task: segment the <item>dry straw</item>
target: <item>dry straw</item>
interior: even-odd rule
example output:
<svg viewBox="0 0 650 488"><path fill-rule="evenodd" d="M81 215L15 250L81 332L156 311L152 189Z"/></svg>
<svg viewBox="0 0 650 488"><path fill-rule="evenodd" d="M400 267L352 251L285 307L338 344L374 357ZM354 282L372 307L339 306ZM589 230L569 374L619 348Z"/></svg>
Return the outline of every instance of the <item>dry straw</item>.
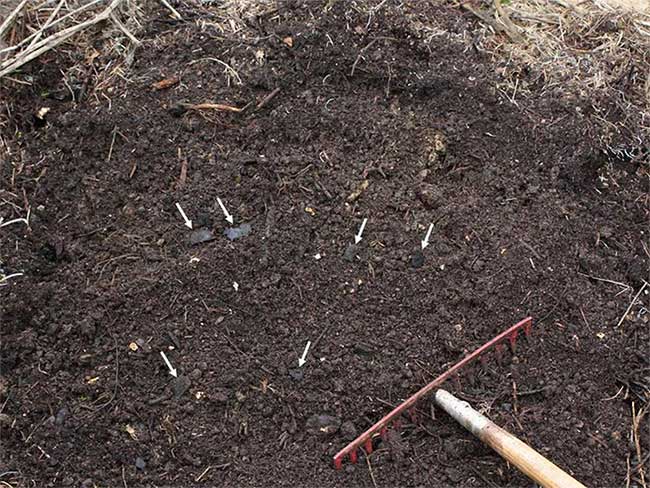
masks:
<svg viewBox="0 0 650 488"><path fill-rule="evenodd" d="M637 139L642 132L650 133L650 2L643 0L574 1L570 0L489 0L481 4L463 3L463 7L480 19L484 26L482 46L493 55L506 81L501 89L516 102L515 95L525 96L528 88L519 75L524 68L530 71L544 91L557 96L575 95L585 100L592 100L596 115L605 126L609 126L611 136L623 132ZM617 112L615 123L611 121L613 110Z"/></svg>

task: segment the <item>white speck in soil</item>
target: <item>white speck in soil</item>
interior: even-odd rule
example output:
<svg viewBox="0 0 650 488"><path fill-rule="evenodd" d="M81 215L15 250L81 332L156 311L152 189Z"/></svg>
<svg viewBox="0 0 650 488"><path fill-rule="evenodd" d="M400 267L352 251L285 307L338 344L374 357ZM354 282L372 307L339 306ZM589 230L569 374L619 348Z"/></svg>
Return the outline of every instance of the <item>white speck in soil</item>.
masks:
<svg viewBox="0 0 650 488"><path fill-rule="evenodd" d="M340 418L325 414L317 414L310 416L306 423L306 429L309 434L323 436L327 436L336 433L341 425L341 420Z"/></svg>
<svg viewBox="0 0 650 488"><path fill-rule="evenodd" d="M135 465L137 469L142 470L144 470L146 466L146 464L144 460L140 457L137 457L135 461Z"/></svg>

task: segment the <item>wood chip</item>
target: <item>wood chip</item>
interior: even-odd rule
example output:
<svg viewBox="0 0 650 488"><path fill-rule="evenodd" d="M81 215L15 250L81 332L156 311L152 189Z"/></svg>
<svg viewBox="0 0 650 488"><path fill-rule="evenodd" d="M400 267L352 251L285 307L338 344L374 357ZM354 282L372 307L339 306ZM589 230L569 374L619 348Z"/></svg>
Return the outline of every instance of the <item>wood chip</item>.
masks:
<svg viewBox="0 0 650 488"><path fill-rule="evenodd" d="M358 186L347 198L348 203L349 202L355 202L368 187L369 185L369 180L365 178Z"/></svg>
<svg viewBox="0 0 650 488"><path fill-rule="evenodd" d="M166 89L178 83L179 83L180 79L176 76L172 76L172 77L164 79L152 84L152 88L155 90L161 90Z"/></svg>

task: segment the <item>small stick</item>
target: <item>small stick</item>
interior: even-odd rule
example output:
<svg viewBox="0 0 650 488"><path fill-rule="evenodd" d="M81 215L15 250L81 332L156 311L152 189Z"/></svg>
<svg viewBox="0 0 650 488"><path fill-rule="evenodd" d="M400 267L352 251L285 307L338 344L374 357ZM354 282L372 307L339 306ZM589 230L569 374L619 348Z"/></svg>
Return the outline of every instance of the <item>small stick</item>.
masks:
<svg viewBox="0 0 650 488"><path fill-rule="evenodd" d="M642 463L642 456L639 437L638 428L642 420L645 415L645 411L642 407L638 413L636 411L636 406L635 402L632 402L632 435L634 443L637 456L637 473L639 474L643 488L647 488L646 484L645 479L644 469Z"/></svg>
<svg viewBox="0 0 650 488"><path fill-rule="evenodd" d="M16 223L20 223L21 222L25 223L25 225L29 226L29 224L28 220L24 218L20 218L14 219L4 222L3 221L1 217L0 220L0 228L6 226Z"/></svg>
<svg viewBox="0 0 650 488"><path fill-rule="evenodd" d="M630 303L622 317L620 319L615 328L616 328L620 327L623 322L633 306L636 302L638 298L644 290L648 283L644 279L644 283L639 290Z"/></svg>
<svg viewBox="0 0 650 488"><path fill-rule="evenodd" d="M368 466L369 472L374 488L377 488L377 485L372 468L368 454L366 454L365 458Z"/></svg>
<svg viewBox="0 0 650 488"><path fill-rule="evenodd" d="M183 104L181 105L187 109L200 110L213 110L234 112L238 113L243 111L244 109L224 104L214 103L202 103L200 104Z"/></svg>
<svg viewBox="0 0 650 488"><path fill-rule="evenodd" d="M5 281L6 283L9 279L19 277L24 275L24 273L12 273L14 274L6 275L2 276L2 277L0 280L0 286L5 286Z"/></svg>
<svg viewBox="0 0 650 488"><path fill-rule="evenodd" d="M138 40L126 27L115 15L113 12L110 16L111 19L126 36L130 39L133 44L137 46L141 45L141 41Z"/></svg>
<svg viewBox="0 0 650 488"><path fill-rule="evenodd" d="M196 479L195 477L195 482L199 482L208 472L212 467L213 466L208 466Z"/></svg>
<svg viewBox="0 0 650 488"><path fill-rule="evenodd" d="M496 11L500 18L500 20L506 28L506 32L511 38L515 42L523 42L525 39L516 25L512 22L507 13L503 8L501 4L501 0L494 0L494 6Z"/></svg>
<svg viewBox="0 0 650 488"><path fill-rule="evenodd" d="M615 281L586 274L578 272L579 275L583 276L599 281L617 285L620 286L626 290L630 288L630 286L624 283Z"/></svg>
<svg viewBox="0 0 650 488"><path fill-rule="evenodd" d="M177 10L175 10L173 6L166 0L160 0L160 1L166 8L170 10L172 16L178 20L183 20L182 16L181 16Z"/></svg>
<svg viewBox="0 0 650 488"><path fill-rule="evenodd" d="M114 11L124 0L113 0L103 11L93 18L79 24L74 25L48 37L34 45L32 50L23 52L14 59L10 59L0 65L0 78L12 72L48 51L61 44L74 35L92 26L109 19Z"/></svg>
<svg viewBox="0 0 650 488"><path fill-rule="evenodd" d="M117 133L116 128L117 127L114 127L113 134L106 162L109 163L111 160L112 154Z"/></svg>
<svg viewBox="0 0 650 488"><path fill-rule="evenodd" d="M356 67L362 56L364 52L372 46L379 38L376 38L372 40L372 41L359 51L359 53L351 69L350 76L352 77L354 74Z"/></svg>
<svg viewBox="0 0 650 488"><path fill-rule="evenodd" d="M270 93L256 106L256 110L259 110L265 106L281 91L281 87L277 87Z"/></svg>
<svg viewBox="0 0 650 488"><path fill-rule="evenodd" d="M32 40L27 48L27 50L31 49L40 39L43 33L50 25L58 14L59 11L66 0L60 0L60 1L55 8L45 23L42 28L37 31L35 36Z"/></svg>
<svg viewBox="0 0 650 488"><path fill-rule="evenodd" d="M178 156L181 161L181 168L179 178L178 186L179 188L184 186L187 178L188 162L187 158L182 158L180 146L178 149Z"/></svg>
<svg viewBox="0 0 650 488"><path fill-rule="evenodd" d="M3 22L0 26L0 39L2 39L9 28L14 19L20 12L23 9L27 2L27 0L23 0L9 15Z"/></svg>
<svg viewBox="0 0 650 488"><path fill-rule="evenodd" d="M0 50L0 52L9 52L15 50L32 41L36 37L40 37L46 28L51 28L65 20L78 14L96 4L105 0L94 0L71 12L51 23L49 26L45 27L45 26L24 39L19 43L14 46L9 47L3 50ZM33 47L31 44L29 47Z"/></svg>

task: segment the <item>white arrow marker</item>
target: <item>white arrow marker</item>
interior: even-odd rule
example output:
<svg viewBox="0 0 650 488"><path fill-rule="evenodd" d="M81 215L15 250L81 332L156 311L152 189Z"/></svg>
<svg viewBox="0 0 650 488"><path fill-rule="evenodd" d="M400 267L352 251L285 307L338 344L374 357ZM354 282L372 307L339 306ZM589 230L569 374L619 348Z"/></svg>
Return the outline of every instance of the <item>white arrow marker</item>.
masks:
<svg viewBox="0 0 650 488"><path fill-rule="evenodd" d="M163 351L160 351L160 353L167 366L169 370L170 374L176 378L178 376L177 371L172 365Z"/></svg>
<svg viewBox="0 0 650 488"><path fill-rule="evenodd" d="M299 358L298 363L299 367L301 367L305 364L306 360L306 357L308 353L308 351L311 345L311 343L312 342L308 341L304 350L303 354L301 358Z"/></svg>
<svg viewBox="0 0 650 488"><path fill-rule="evenodd" d="M217 201L223 212L226 220L232 225L234 223L234 219L233 217L228 211L225 207L220 198L217 198Z"/></svg>
<svg viewBox="0 0 650 488"><path fill-rule="evenodd" d="M424 239L424 240L421 241L421 247L423 251L429 244L429 241L431 233L433 229L433 224L430 224L426 235Z"/></svg>
<svg viewBox="0 0 650 488"><path fill-rule="evenodd" d="M176 206L177 208L185 222L185 224L188 228L192 229L192 221L188 219L188 218L182 208L178 202L177 201Z"/></svg>
<svg viewBox="0 0 650 488"><path fill-rule="evenodd" d="M366 218L365 217L359 229L358 234L355 235L355 244L358 244L362 239L362 235L366 225L368 219Z"/></svg>

